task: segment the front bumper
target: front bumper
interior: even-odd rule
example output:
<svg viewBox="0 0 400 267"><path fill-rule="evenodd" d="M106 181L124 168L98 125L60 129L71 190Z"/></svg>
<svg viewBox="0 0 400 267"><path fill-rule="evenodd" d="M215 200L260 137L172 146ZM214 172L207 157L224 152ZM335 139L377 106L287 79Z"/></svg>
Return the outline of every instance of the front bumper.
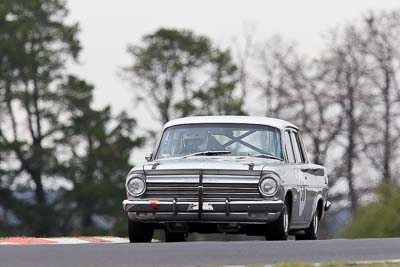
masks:
<svg viewBox="0 0 400 267"><path fill-rule="evenodd" d="M219 222L256 223L269 222L277 220L284 205L282 200L263 200L241 201L231 201L227 199L224 202L205 201L200 208L198 202L170 200L123 200L123 208L128 214L131 220L139 222Z"/></svg>

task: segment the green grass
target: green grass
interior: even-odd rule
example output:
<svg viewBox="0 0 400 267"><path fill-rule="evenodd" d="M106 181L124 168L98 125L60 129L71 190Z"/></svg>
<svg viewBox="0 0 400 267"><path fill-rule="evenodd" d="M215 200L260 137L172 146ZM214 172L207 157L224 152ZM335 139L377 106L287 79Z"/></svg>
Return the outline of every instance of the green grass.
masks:
<svg viewBox="0 0 400 267"><path fill-rule="evenodd" d="M324 263L320 264L304 263L280 263L272 265L272 267L400 267L400 262L393 262L387 261L389 262L364 263L356 263L340 262ZM267 265L261 264L247 264L246 267L263 267ZM72 265L68 267L96 267L96 265ZM203 265L200 267L223 267L223 265L214 265L210 264L212 265ZM127 265L117 266L120 267L136 267L136 265L132 264L134 265Z"/></svg>
<svg viewBox="0 0 400 267"><path fill-rule="evenodd" d="M317 267L315 266L322 267L400 267L400 262L386 262L366 263L354 263L338 262L334 262L332 263L326 263L315 265L317 264L303 263L284 263L274 264L273 267Z"/></svg>
<svg viewBox="0 0 400 267"><path fill-rule="evenodd" d="M272 265L272 267L400 267L400 262L387 262L365 263L357 263L337 262L334 262L330 263L317 264L307 263L280 263ZM261 264L247 264L246 267L263 267L267 265ZM206 265L204 266L200 266L203 267L224 267L221 265Z"/></svg>

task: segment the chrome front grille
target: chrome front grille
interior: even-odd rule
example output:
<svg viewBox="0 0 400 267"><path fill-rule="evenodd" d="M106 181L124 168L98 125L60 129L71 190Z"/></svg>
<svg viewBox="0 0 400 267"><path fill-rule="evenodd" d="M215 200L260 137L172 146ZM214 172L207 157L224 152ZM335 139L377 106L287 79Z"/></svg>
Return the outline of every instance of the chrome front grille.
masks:
<svg viewBox="0 0 400 267"><path fill-rule="evenodd" d="M232 200L237 199L242 199L259 198L261 197L260 193L258 189L258 184L221 184L203 183L203 199L215 199L221 198L225 199L228 198Z"/></svg>
<svg viewBox="0 0 400 267"><path fill-rule="evenodd" d="M260 177L258 173L221 173L215 174L204 171L202 173L202 178L200 182L200 171L195 173L177 174L170 173L160 174L159 173L146 175L147 190L144 196L145 198L156 199L167 199L176 198L179 200L197 200L201 191L203 201L224 201L228 198L231 200L242 200L262 198L261 194L259 192L258 185ZM200 186L202 186L202 190L200 190Z"/></svg>
<svg viewBox="0 0 400 267"><path fill-rule="evenodd" d="M161 199L168 198L168 199L176 197L182 199L198 199L199 183L171 183L167 182L163 183L156 182L158 183L147 182L147 189L145 195L145 197L157 199Z"/></svg>

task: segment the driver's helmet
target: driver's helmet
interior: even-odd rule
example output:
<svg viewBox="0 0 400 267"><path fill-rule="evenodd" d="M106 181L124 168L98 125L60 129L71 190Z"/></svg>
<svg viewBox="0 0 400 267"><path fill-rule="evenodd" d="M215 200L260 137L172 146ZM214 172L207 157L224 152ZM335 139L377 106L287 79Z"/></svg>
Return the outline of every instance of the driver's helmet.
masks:
<svg viewBox="0 0 400 267"><path fill-rule="evenodd" d="M206 150L207 146L208 135L205 133L199 132L197 133L188 133L183 135L183 147L185 152L190 153L194 153Z"/></svg>

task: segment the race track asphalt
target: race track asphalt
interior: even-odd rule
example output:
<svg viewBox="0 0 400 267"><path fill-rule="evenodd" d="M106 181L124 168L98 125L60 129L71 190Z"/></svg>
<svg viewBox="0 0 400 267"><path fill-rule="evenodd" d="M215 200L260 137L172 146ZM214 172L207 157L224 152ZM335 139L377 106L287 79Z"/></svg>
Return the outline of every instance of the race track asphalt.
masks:
<svg viewBox="0 0 400 267"><path fill-rule="evenodd" d="M225 242L198 242L176 243L124 244L91 244L57 245L5 246L0 247L0 267L112 267L183 266L232 265L255 264L271 264L279 262L309 262L313 263L339 261L366 261L400 259L400 238L389 238L385 239L331 240L307 241L247 241Z"/></svg>

